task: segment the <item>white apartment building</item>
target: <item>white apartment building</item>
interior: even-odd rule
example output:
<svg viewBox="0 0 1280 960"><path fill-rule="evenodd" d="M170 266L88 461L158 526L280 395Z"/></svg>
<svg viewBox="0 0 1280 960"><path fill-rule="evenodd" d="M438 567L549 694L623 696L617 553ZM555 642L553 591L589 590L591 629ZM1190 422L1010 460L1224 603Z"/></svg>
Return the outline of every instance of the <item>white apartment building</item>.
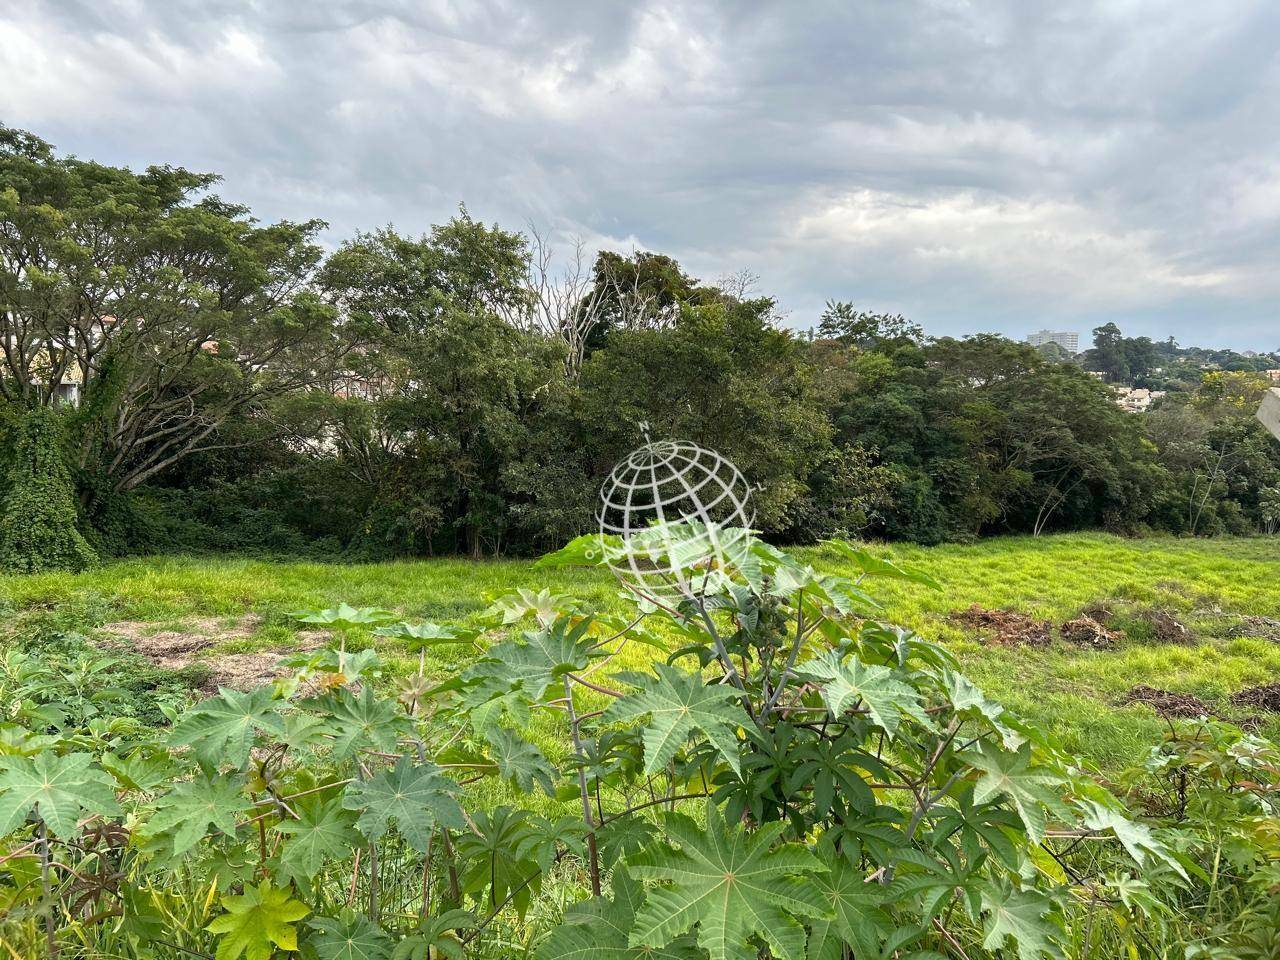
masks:
<svg viewBox="0 0 1280 960"><path fill-rule="evenodd" d="M1072 355L1079 353L1079 336L1078 332L1058 331L1053 331L1046 329L1027 335L1024 342L1032 346L1038 347L1050 343L1056 344Z"/></svg>

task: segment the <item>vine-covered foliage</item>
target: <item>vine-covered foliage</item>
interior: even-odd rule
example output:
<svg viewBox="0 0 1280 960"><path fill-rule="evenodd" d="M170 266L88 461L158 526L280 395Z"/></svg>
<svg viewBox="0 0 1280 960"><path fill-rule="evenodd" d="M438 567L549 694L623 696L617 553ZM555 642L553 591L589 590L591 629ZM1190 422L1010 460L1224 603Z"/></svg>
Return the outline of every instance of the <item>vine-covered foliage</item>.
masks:
<svg viewBox="0 0 1280 960"><path fill-rule="evenodd" d="M56 414L48 409L36 409L26 414L15 426L11 457L3 503L0 507L0 568L22 573L61 569L78 571L95 562L97 555L78 530L74 490L63 458Z"/></svg>
<svg viewBox="0 0 1280 960"><path fill-rule="evenodd" d="M1273 745L1217 724L1172 733L1124 790L1144 806L1137 817L1094 775L967 680L947 650L880 620L867 580L898 576L933 585L928 576L838 543L856 577L825 576L754 539L725 565L697 571L702 590L674 608L639 599L632 619L595 616L569 597L525 590L494 603L488 625L506 635L486 648L475 629L397 621L391 612L342 606L302 616L334 633L335 645L289 657L290 673L273 685L219 694L172 717L166 732L111 713L104 691L88 683L72 695L44 670L0 669L0 698L9 713L0 741L0 938L16 954L266 960L295 952L319 960L422 960L473 957L837 960L871 958L1137 956L1271 957L1280 856L1275 804L1280 768ZM417 652L418 670L390 691L375 653L346 642L370 629ZM617 546L594 537L576 540L543 563L598 562ZM620 650L652 647L653 667L627 673L609 667ZM535 733L562 724L562 755ZM478 650L476 657L438 656L441 647Z"/></svg>

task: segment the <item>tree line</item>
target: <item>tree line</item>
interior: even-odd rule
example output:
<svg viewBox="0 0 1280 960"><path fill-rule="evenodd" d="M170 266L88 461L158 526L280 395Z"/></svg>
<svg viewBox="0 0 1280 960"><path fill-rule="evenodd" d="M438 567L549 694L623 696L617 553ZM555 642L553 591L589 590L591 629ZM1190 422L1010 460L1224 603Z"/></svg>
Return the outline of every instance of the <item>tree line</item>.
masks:
<svg viewBox="0 0 1280 960"><path fill-rule="evenodd" d="M757 522L765 536L786 543L860 535L931 542L992 534L1089 528L1205 534L1274 531L1280 520L1280 446L1249 417L1266 379L1248 371L1215 371L1142 417L1118 409L1107 386L1078 368L994 334L934 338L910 320L832 301L813 331L787 330L775 302L745 274L707 284L663 254L556 250L545 236L482 223L466 211L416 238L388 228L355 236L327 256L318 241L321 221L262 223L212 192L218 178L164 165L137 172L64 155L33 134L0 127L0 418L5 430L4 532L30 514L33 482L65 489L82 534L99 553L223 549L381 556L462 552L476 556L548 549L592 527L599 482L644 433L692 439L733 459L756 485Z"/></svg>
<svg viewBox="0 0 1280 960"><path fill-rule="evenodd" d="M1261 374L1280 367L1280 351L1240 353L1229 349L1210 349L1180 346L1173 336L1158 342L1146 336L1126 337L1116 323L1109 322L1093 329L1093 346L1076 358L1069 357L1055 342L1041 346L1042 353L1059 361L1078 359L1086 369L1096 372L1109 382L1151 389L1190 391L1198 387L1206 370Z"/></svg>

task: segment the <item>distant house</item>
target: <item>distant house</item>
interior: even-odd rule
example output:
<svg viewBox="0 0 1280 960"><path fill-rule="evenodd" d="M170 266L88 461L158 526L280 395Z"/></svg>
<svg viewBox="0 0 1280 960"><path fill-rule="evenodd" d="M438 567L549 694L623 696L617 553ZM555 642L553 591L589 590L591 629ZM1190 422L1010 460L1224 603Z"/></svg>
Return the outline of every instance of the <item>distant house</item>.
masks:
<svg viewBox="0 0 1280 960"><path fill-rule="evenodd" d="M1151 390L1144 388L1114 387L1117 404L1127 411L1140 413L1146 412L1154 401L1166 395L1166 391Z"/></svg>
<svg viewBox="0 0 1280 960"><path fill-rule="evenodd" d="M1280 369L1270 369L1263 372L1273 384L1280 384Z"/></svg>
<svg viewBox="0 0 1280 960"><path fill-rule="evenodd" d="M1027 335L1024 342L1032 346L1039 347L1052 343L1057 345L1072 355L1079 353L1079 334L1075 332L1061 331L1052 331L1046 329Z"/></svg>
<svg viewBox="0 0 1280 960"><path fill-rule="evenodd" d="M65 345L59 344L36 355L33 359L31 371L33 383L47 391L54 403L76 405L80 402L83 382L82 370L77 362L66 363L68 349Z"/></svg>
<svg viewBox="0 0 1280 960"><path fill-rule="evenodd" d="M77 407L81 399L82 387L78 371L69 371L60 382L52 386L51 390L54 401L58 404L65 404Z"/></svg>

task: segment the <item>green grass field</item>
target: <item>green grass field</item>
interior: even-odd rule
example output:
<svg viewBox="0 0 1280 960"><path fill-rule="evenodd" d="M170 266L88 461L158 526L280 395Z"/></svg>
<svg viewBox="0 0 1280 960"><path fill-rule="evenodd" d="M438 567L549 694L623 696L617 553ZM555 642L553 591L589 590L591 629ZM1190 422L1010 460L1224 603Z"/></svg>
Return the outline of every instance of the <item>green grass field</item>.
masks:
<svg viewBox="0 0 1280 960"><path fill-rule="evenodd" d="M1280 619L1280 541L1263 539L1198 541L1163 539L1135 540L1092 534L1050 537L994 539L969 545L877 547L878 552L924 567L943 584L942 594L898 582L872 584L890 619L947 644L961 659L969 675L998 699L1053 731L1066 746L1112 772L1139 760L1158 738L1163 722L1148 706L1123 706L1124 695L1137 684L1196 694L1224 716L1257 724L1270 735L1280 733L1279 716L1232 707L1229 697L1241 688L1280 681L1280 644L1244 616ZM299 642L288 612L338 603L391 608L412 619L462 623L476 618L493 597L523 586L581 597L590 609L621 609L617 585L606 571L539 571L526 561L476 562L454 559L365 564L333 564L177 557L121 561L78 575L0 576L0 612L12 633L38 622L86 632L120 620L139 622L142 630L182 631L198 621L217 638L219 626L236 635L200 652L201 657L269 650L287 651ZM1058 640L1046 647L996 647L950 615L971 605L1016 610L1058 624L1099 603L1112 609L1111 627L1125 629L1127 638L1112 650L1083 649ZM1150 622L1154 612L1164 612L1188 628L1191 636L1178 643L1157 637ZM797 552L820 569L837 571L841 563L833 552L808 548ZM394 669L408 669L410 661L394 641L376 641ZM614 662L621 669L652 653L640 647ZM251 613L251 629L231 630Z"/></svg>

